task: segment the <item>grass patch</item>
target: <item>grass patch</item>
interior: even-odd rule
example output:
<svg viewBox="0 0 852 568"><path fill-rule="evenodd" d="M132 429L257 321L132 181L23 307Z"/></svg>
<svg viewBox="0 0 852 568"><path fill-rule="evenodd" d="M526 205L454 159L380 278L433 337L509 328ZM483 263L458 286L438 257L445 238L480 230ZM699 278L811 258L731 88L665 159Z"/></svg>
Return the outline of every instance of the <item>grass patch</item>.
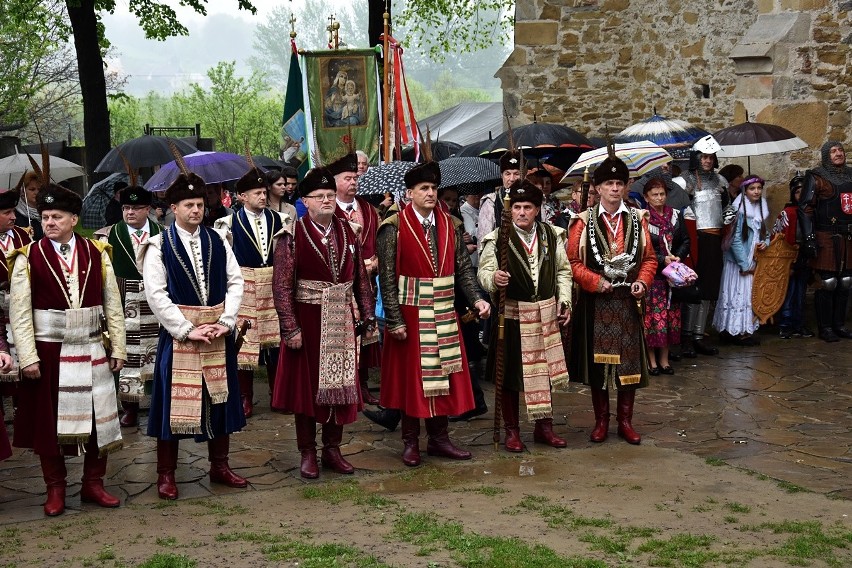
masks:
<svg viewBox="0 0 852 568"><path fill-rule="evenodd" d="M195 568L197 565L196 561L191 559L187 556L168 553L159 553L154 555L150 558L136 567L139 568Z"/></svg>
<svg viewBox="0 0 852 568"><path fill-rule="evenodd" d="M461 483L461 479L455 477L452 473L430 465L413 468L409 468L405 471L399 473L394 476L397 480L403 484L408 491L425 490L445 489Z"/></svg>
<svg viewBox="0 0 852 568"><path fill-rule="evenodd" d="M363 505L375 508L386 508L397 504L396 501L379 494L367 492L356 480L346 480L334 483L307 487L302 490L302 497L309 500L317 500L332 504L337 504L350 501L357 505Z"/></svg>
<svg viewBox="0 0 852 568"><path fill-rule="evenodd" d="M602 518L585 517L577 515L569 508L564 506L551 504L548 498L541 496L529 495L525 495L517 505L516 509L535 512L547 522L548 526L552 528L563 527L574 529L581 527L589 527L608 528L614 524L610 519Z"/></svg>
<svg viewBox="0 0 852 568"><path fill-rule="evenodd" d="M802 487L792 483L782 480L777 482L778 487L788 493L794 494L795 493L809 492L808 490Z"/></svg>
<svg viewBox="0 0 852 568"><path fill-rule="evenodd" d="M208 509L205 511L199 512L192 514L195 516L200 516L208 514L212 514L224 516L229 516L247 514L249 513L248 508L240 505L227 505L218 501L206 500L202 500L192 504Z"/></svg>
<svg viewBox="0 0 852 568"><path fill-rule="evenodd" d="M225 534L221 534L216 537L216 542L248 542L262 545L261 550L268 560L275 562L296 561L301 568L321 568L341 566L363 568L388 568L386 564L381 562L373 556L364 553L354 547L336 544L316 544L293 540L282 535L276 535L266 532L236 532Z"/></svg>
<svg viewBox="0 0 852 568"><path fill-rule="evenodd" d="M156 544L160 546L167 547L175 547L178 543L177 539L173 535L168 537L160 537L156 538Z"/></svg>
<svg viewBox="0 0 852 568"><path fill-rule="evenodd" d="M784 559L788 562L797 565L808 565L815 560L822 560L826 565L834 567L849 566L852 555L849 550L852 545L852 532L844 530L841 526L825 528L819 521L787 521L780 523L765 523L743 529L751 531L768 530L774 534L783 535L790 535L788 539L778 547L769 551L771 555Z"/></svg>
<svg viewBox="0 0 852 568"><path fill-rule="evenodd" d="M576 557L565 557L559 555L551 549L542 545L532 546L516 538L491 537L465 531L460 523L442 521L434 515L426 513L406 513L401 515L395 523L393 535L403 541L419 546L421 550L438 547L442 547L451 552L452 556L460 565L479 568L549 568L555 566L567 568L605 568L607 565L601 561Z"/></svg>
<svg viewBox="0 0 852 568"><path fill-rule="evenodd" d="M15 527L4 527L0 532L0 547L4 552L6 554L13 554L21 551L24 541L19 528Z"/></svg>
<svg viewBox="0 0 852 568"><path fill-rule="evenodd" d="M712 466L717 466L715 467L726 465L725 461L719 458L713 457L709 457L705 459L705 463Z"/></svg>
<svg viewBox="0 0 852 568"><path fill-rule="evenodd" d="M746 505L735 502L730 502L725 505L727 509L733 513L746 514L750 512L750 508Z"/></svg>

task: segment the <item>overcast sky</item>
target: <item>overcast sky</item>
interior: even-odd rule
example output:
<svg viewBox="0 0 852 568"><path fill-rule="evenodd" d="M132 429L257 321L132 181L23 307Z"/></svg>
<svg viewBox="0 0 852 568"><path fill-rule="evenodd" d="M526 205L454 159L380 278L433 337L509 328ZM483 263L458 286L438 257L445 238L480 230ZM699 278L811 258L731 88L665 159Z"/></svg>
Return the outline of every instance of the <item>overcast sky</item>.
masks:
<svg viewBox="0 0 852 568"><path fill-rule="evenodd" d="M258 9L257 16L237 8L237 0L208 0L208 16L204 17L185 7L180 7L176 1L171 3L189 32L189 36L170 38L164 41L146 40L136 18L128 11L128 0L117 0L115 14L104 14L106 34L113 46L115 58L109 64L129 76L125 91L134 95L142 95L152 90L163 92L179 90L191 82L202 81L207 70L221 61L236 61L239 74L248 76L251 71L246 60L251 56L254 31L258 22L265 21L271 9L282 2L259 0L253 3ZM329 12L342 5L353 4L337 0L328 0ZM296 9L301 3L297 0L292 3ZM286 30L283 41L287 41Z"/></svg>

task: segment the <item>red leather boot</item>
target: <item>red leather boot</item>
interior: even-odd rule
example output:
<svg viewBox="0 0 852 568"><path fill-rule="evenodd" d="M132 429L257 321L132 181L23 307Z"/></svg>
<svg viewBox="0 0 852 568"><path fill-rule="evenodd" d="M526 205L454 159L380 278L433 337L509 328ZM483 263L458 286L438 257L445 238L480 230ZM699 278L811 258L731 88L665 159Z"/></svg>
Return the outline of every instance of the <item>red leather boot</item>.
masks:
<svg viewBox="0 0 852 568"><path fill-rule="evenodd" d="M427 450L427 454L431 456L438 456L458 460L464 460L471 459L472 455L471 453L455 446L450 440L448 433L448 416L438 416L424 420L428 437Z"/></svg>
<svg viewBox="0 0 852 568"><path fill-rule="evenodd" d="M319 475L319 471L317 463L316 448L316 423L314 418L303 414L296 414L295 419L297 442L297 446L301 454L300 471L301 477L308 479L316 479Z"/></svg>
<svg viewBox="0 0 852 568"><path fill-rule="evenodd" d="M633 411L636 389L619 389L617 399L617 413L618 435L631 444L640 444L641 440L641 436L633 429L632 422Z"/></svg>
<svg viewBox="0 0 852 568"><path fill-rule="evenodd" d="M44 504L44 513L48 516L58 516L65 512L66 480L67 472L65 467L64 456L40 456L40 460L44 479L47 491L47 498Z"/></svg>
<svg viewBox="0 0 852 568"><path fill-rule="evenodd" d="M86 446L86 452L84 458L82 484L80 496L82 502L88 502L95 503L101 507L114 508L120 506L120 499L107 492L104 487L103 480L106 473L107 461L107 457L99 457L97 444L90 441Z"/></svg>
<svg viewBox="0 0 852 568"><path fill-rule="evenodd" d="M174 500L178 498L178 491L175 479L175 471L177 466L177 462L179 443L178 439L170 440L157 439L157 470L158 476L157 485L158 495L161 499Z"/></svg>
<svg viewBox="0 0 852 568"><path fill-rule="evenodd" d="M323 445L321 457L322 466L341 474L350 474L354 473L354 467L347 461L343 457L339 448L342 438L343 426L341 425L327 423L322 425L322 437Z"/></svg>
<svg viewBox="0 0 852 568"><path fill-rule="evenodd" d="M124 411L119 420L121 427L133 427L138 426L138 420L139 404L138 402L122 401L121 404Z"/></svg>
<svg viewBox="0 0 852 568"><path fill-rule="evenodd" d="M379 404L380 400L371 394L368 387L369 375L369 370L365 368L363 369L359 369L358 373L362 400L363 404L375 405Z"/></svg>
<svg viewBox="0 0 852 568"><path fill-rule="evenodd" d="M243 369L238 371L238 375L242 407L245 418L250 418L253 413L253 371Z"/></svg>
<svg viewBox="0 0 852 568"><path fill-rule="evenodd" d="M519 426L519 395L518 391L502 390L501 407L504 424L505 434L504 446L507 451L515 453L521 452L526 448L520 437Z"/></svg>
<svg viewBox="0 0 852 568"><path fill-rule="evenodd" d="M591 392L592 399L595 417L595 426L590 435L590 441L597 443L602 443L607 439L608 433L610 414L610 409L609 392L606 390L592 387Z"/></svg>
<svg viewBox="0 0 852 568"><path fill-rule="evenodd" d="M563 448L567 447L567 442L555 434L553 430L553 421L550 417L543 419L537 419L534 431L534 441L537 443L543 443L555 448Z"/></svg>
<svg viewBox="0 0 852 568"><path fill-rule="evenodd" d="M228 462L229 450L229 435L222 435L208 441L208 450L210 465L210 471L209 473L211 482L225 485L234 488L245 488L248 484L247 480L233 472L229 466Z"/></svg>
<svg viewBox="0 0 852 568"><path fill-rule="evenodd" d="M402 436L404 447L402 455L402 459L405 465L411 467L419 466L421 462L421 458L419 446L420 424L421 419L402 414L401 426Z"/></svg>

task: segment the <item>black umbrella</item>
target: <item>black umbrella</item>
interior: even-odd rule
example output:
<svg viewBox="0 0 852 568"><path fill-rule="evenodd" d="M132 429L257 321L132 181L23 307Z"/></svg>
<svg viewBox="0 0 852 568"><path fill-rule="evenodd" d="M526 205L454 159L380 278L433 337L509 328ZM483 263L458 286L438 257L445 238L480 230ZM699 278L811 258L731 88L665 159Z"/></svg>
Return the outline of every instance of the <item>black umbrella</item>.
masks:
<svg viewBox="0 0 852 568"><path fill-rule="evenodd" d="M515 148L523 151L524 155L538 158L541 163L547 163L562 170L567 170L583 152L596 148L588 138L572 128L557 124L535 122L514 128L512 132ZM509 131L499 134L488 148L488 153L483 157L497 158L509 148Z"/></svg>
<svg viewBox="0 0 852 568"><path fill-rule="evenodd" d="M253 156L252 158L255 165L267 170L272 169L281 170L283 166L282 162L266 156Z"/></svg>
<svg viewBox="0 0 852 568"><path fill-rule="evenodd" d="M782 127L770 124L747 122L722 129L714 133L713 136L722 148L716 155L722 158L747 157L749 173L750 173L750 156L790 152L807 147L806 143L790 131Z"/></svg>
<svg viewBox="0 0 852 568"><path fill-rule="evenodd" d="M440 161L457 155L462 146L454 142L444 141L433 141L431 145L433 160ZM402 160L415 162L415 148L411 146L403 148L402 153ZM424 161L423 152L421 147L420 158L420 162Z"/></svg>
<svg viewBox="0 0 852 568"><path fill-rule="evenodd" d="M456 155L458 157L468 157L479 156L484 153L487 153L489 148L494 141L490 139L472 143L461 148Z"/></svg>
<svg viewBox="0 0 852 568"><path fill-rule="evenodd" d="M441 183L440 188L453 187L458 191L459 195L468 195L477 194L490 189L501 183L501 175L499 167L488 159L477 157L453 157L438 162L441 173Z"/></svg>
<svg viewBox="0 0 852 568"><path fill-rule="evenodd" d="M404 178L405 174L416 165L414 162L402 161L395 161L393 162L385 163L370 167L365 173L358 178L358 186L357 193L361 195L371 195L389 193L402 194L406 189Z"/></svg>
<svg viewBox="0 0 852 568"><path fill-rule="evenodd" d="M125 142L112 149L95 168L95 172L121 172L126 171L125 158L133 169L162 165L175 159L168 142L172 141L182 155L194 153L198 150L191 144L181 139L149 135L144 135Z"/></svg>

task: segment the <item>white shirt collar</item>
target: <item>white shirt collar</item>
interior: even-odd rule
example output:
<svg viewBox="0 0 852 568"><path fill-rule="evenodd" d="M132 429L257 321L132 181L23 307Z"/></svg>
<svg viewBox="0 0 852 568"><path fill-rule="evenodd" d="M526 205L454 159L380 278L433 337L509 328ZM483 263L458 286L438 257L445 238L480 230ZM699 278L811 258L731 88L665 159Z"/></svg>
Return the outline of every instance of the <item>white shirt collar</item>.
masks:
<svg viewBox="0 0 852 568"><path fill-rule="evenodd" d="M200 224L193 233L191 233L183 229L175 223L175 229L177 230L179 237L188 239L200 236Z"/></svg>
<svg viewBox="0 0 852 568"><path fill-rule="evenodd" d="M255 218L263 218L264 216L264 212L262 209L259 213L255 213L251 211L247 208L244 208L246 215Z"/></svg>
<svg viewBox="0 0 852 568"><path fill-rule="evenodd" d="M416 209L412 207L412 209L421 225L427 220L431 223L429 224L434 226L435 222L434 210L430 212L429 217L422 217Z"/></svg>
<svg viewBox="0 0 852 568"><path fill-rule="evenodd" d="M144 226L140 229L135 229L129 225L127 225L128 232L133 235L137 230L141 230L146 233L150 235L150 224L148 219L146 217L146 220Z"/></svg>
<svg viewBox="0 0 852 568"><path fill-rule="evenodd" d="M348 203L343 202L338 198L336 200L337 204L343 211L347 211L351 205L353 211L357 211L358 207L357 200L353 199L353 201Z"/></svg>
<svg viewBox="0 0 852 568"><path fill-rule="evenodd" d="M615 213L616 214L625 213L629 213L629 212L628 208L624 202L622 200L618 209ZM603 217L605 214L609 215L602 206L600 208L599 217Z"/></svg>
<svg viewBox="0 0 852 568"><path fill-rule="evenodd" d="M76 236L72 233L71 237L67 244L70 246L70 250L73 254L76 244ZM55 241L50 238L50 241L54 248L57 254L61 254L60 249L61 243Z"/></svg>

